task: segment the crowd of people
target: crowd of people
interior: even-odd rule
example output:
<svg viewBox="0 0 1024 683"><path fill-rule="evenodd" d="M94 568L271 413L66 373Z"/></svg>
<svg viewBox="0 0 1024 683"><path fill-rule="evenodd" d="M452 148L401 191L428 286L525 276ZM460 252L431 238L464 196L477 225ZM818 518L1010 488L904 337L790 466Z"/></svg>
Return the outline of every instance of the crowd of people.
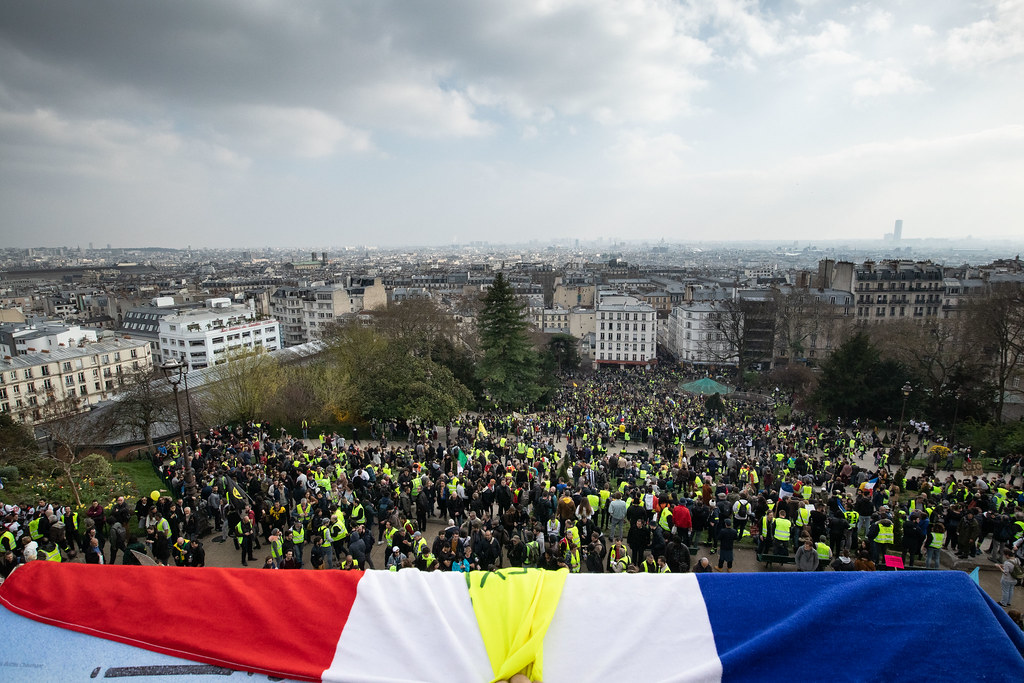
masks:
<svg viewBox="0 0 1024 683"><path fill-rule="evenodd" d="M184 461L175 445L157 463L173 495L117 500L106 508L95 500L81 516L44 500L5 509L0 577L30 559L141 562L203 566L206 542L232 543L243 566L253 562L270 569L355 569L465 571L524 566L584 572L659 573L730 571L738 543L751 542L763 561L790 559L799 571L872 571L898 558L908 566L939 567L943 549L967 558L986 552L1004 573L1003 603L1009 605L1020 577L1024 516L1020 456L1005 459L1001 475L958 476L925 423L913 423L894 440L895 430L867 429L856 422L823 424L809 417L779 420L773 403L727 399L720 403L682 393L677 369L645 371L611 372L570 378L547 409L528 414L495 411L464 416L443 427L379 422L362 434L311 433L307 425L295 437L261 422L215 428L191 437L197 494L186 495ZM373 562L373 545L385 545L383 567ZM910 475L910 458L925 460L923 472Z"/></svg>

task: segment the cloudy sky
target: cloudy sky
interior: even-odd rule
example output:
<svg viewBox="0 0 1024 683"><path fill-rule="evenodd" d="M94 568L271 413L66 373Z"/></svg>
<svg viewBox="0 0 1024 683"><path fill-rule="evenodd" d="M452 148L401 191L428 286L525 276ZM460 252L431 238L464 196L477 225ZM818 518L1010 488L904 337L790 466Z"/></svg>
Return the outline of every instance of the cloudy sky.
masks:
<svg viewBox="0 0 1024 683"><path fill-rule="evenodd" d="M905 236L1024 235L1024 0L896 0L858 4L820 0L692 0L473 0L436 2L243 0L155 2L93 0L86 2L6 2L0 9L0 238L8 246L96 244L182 246L283 246L388 245L597 237L659 240L878 237L902 217Z"/></svg>

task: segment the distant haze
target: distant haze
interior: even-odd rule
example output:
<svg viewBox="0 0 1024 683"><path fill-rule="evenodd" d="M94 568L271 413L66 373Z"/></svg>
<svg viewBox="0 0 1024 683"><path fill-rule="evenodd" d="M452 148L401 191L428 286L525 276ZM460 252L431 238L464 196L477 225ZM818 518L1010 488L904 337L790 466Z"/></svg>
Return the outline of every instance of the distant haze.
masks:
<svg viewBox="0 0 1024 683"><path fill-rule="evenodd" d="M241 0L142 3L132 0L7 2L0 11L0 238L2 246L99 244L175 246L401 244L568 239L728 240L881 238L902 217L904 237L1011 237L1024 232L1024 3L1020 0L909 0L905 2L592 0L285 2Z"/></svg>

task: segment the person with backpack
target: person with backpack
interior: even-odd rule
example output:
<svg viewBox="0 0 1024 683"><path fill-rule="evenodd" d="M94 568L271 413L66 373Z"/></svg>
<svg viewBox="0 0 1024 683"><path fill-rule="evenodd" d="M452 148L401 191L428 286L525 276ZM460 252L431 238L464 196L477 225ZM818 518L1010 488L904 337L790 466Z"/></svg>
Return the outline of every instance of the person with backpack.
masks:
<svg viewBox="0 0 1024 683"><path fill-rule="evenodd" d="M1019 558L1015 557L1013 550L1010 548L1004 548L1003 552L1004 558L1002 563L994 563L1001 568L1002 574L1000 581L1000 585L1002 592L1002 596L999 604L1004 607L1010 607L1015 586L1020 579L1024 578L1024 567Z"/></svg>
<svg viewBox="0 0 1024 683"><path fill-rule="evenodd" d="M744 531L751 513L751 505L744 495L739 500L735 502L732 509L732 513L735 524L735 530L738 534L738 538L742 539Z"/></svg>

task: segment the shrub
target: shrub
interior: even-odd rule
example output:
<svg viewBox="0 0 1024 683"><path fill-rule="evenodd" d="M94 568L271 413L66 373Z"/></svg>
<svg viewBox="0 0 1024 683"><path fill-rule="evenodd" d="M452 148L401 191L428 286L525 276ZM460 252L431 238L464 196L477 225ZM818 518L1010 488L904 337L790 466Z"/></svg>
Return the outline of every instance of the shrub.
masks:
<svg viewBox="0 0 1024 683"><path fill-rule="evenodd" d="M0 478L4 483L6 485L18 481L20 475L17 466L4 466L0 468Z"/></svg>

